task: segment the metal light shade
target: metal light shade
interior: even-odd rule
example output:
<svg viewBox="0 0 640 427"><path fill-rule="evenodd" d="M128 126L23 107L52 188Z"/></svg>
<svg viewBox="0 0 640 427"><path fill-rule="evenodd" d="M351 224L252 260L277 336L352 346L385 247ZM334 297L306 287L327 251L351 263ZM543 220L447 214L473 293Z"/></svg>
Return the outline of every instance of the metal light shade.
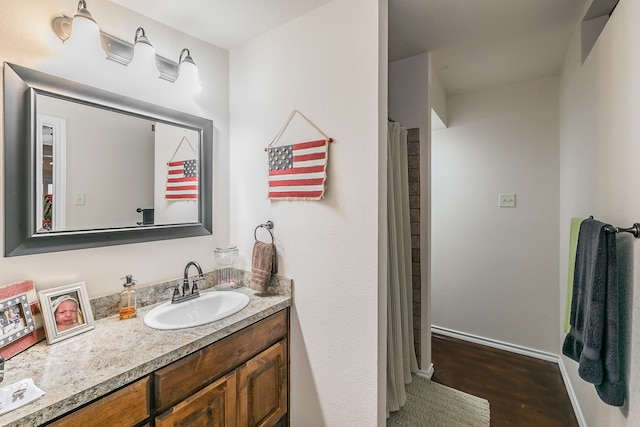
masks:
<svg viewBox="0 0 640 427"><path fill-rule="evenodd" d="M86 3L84 0L80 0L78 4L77 11L75 15L74 14L74 19L78 18L82 18L91 21L95 22L91 14L87 8ZM96 25L97 27L97 22Z"/></svg>

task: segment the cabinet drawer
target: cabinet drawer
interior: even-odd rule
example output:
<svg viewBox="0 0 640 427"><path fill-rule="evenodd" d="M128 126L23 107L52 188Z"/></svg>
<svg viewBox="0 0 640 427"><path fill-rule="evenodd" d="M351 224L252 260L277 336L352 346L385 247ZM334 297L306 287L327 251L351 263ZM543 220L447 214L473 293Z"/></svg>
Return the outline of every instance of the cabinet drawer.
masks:
<svg viewBox="0 0 640 427"><path fill-rule="evenodd" d="M236 381L235 372L232 373L207 386L192 396L177 404L156 418L155 427L197 426L218 427L234 427L236 419Z"/></svg>
<svg viewBox="0 0 640 427"><path fill-rule="evenodd" d="M87 405L53 422L48 426L61 427L70 427L115 426L130 426L143 421L149 416L149 409L147 403L149 377L146 377L129 385Z"/></svg>
<svg viewBox="0 0 640 427"><path fill-rule="evenodd" d="M155 399L156 407L160 412L191 395L195 391L212 382L251 358L286 336L288 328L287 310L282 310L215 343L155 372Z"/></svg>

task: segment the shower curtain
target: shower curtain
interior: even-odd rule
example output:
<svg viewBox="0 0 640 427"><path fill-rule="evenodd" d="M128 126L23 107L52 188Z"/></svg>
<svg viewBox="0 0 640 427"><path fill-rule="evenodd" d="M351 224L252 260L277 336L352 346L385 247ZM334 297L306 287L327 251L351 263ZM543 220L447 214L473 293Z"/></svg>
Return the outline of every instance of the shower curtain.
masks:
<svg viewBox="0 0 640 427"><path fill-rule="evenodd" d="M411 373L418 370L417 361L414 348L411 271L411 241L409 207L407 142L407 131L396 122L388 122L388 198L387 202L388 218L388 262L387 319L388 323L387 344L387 413L399 410L406 402L405 384L411 382Z"/></svg>

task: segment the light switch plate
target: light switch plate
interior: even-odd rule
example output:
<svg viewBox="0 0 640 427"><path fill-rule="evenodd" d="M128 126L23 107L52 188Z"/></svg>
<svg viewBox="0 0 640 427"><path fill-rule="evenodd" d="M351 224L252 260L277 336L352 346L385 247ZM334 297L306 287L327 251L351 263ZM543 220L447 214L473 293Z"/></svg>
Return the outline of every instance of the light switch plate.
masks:
<svg viewBox="0 0 640 427"><path fill-rule="evenodd" d="M77 192L79 193L75 193L75 205L78 206L84 206L85 204L85 193L81 192Z"/></svg>
<svg viewBox="0 0 640 427"><path fill-rule="evenodd" d="M499 207L516 207L516 194L514 193L499 193Z"/></svg>

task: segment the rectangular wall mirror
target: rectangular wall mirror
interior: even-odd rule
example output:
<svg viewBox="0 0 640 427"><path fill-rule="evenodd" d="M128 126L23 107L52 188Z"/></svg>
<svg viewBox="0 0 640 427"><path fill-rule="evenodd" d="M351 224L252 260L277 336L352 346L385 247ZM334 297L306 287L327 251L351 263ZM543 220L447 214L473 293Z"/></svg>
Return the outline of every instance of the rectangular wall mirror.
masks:
<svg viewBox="0 0 640 427"><path fill-rule="evenodd" d="M211 234L212 208L211 190L213 125L212 121L80 84L16 65L4 63L5 255L11 256Z"/></svg>

